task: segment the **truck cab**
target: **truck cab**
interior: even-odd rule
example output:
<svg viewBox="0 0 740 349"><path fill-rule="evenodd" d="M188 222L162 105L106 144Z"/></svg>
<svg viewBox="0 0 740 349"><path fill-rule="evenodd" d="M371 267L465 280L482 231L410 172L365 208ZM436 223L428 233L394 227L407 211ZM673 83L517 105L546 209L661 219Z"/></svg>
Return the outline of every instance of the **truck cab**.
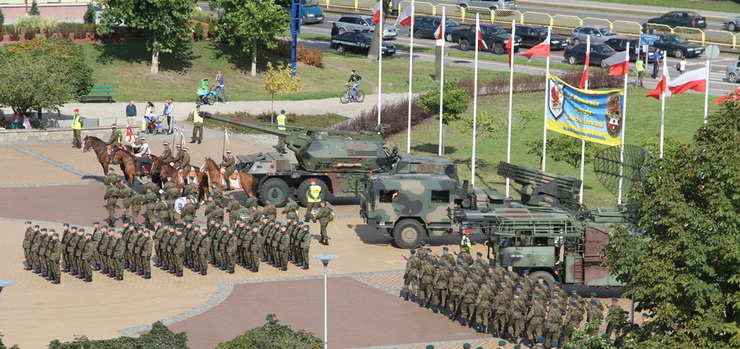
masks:
<svg viewBox="0 0 740 349"><path fill-rule="evenodd" d="M302 0L301 7L301 24L316 23L322 23L324 20L324 14L322 9L316 0Z"/></svg>

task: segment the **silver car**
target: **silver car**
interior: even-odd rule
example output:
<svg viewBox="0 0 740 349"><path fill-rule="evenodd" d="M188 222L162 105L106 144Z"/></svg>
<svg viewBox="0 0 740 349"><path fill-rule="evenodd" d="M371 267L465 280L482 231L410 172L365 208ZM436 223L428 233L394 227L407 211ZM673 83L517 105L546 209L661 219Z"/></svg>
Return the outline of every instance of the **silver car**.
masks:
<svg viewBox="0 0 740 349"><path fill-rule="evenodd" d="M725 28L730 31L736 31L740 30L740 16L733 16L735 17L726 18L723 22L724 28Z"/></svg>
<svg viewBox="0 0 740 349"><path fill-rule="evenodd" d="M736 83L740 81L740 60L738 60L726 66L726 76L729 81L733 83Z"/></svg>
<svg viewBox="0 0 740 349"><path fill-rule="evenodd" d="M342 15L336 22L340 34L347 32L363 31L374 32L375 26L372 16L360 15ZM397 36L397 31L395 27L385 23L383 33L383 39L395 39Z"/></svg>
<svg viewBox="0 0 740 349"><path fill-rule="evenodd" d="M591 43L603 43L607 40L614 38L628 38L620 35L617 32L610 28L606 27L578 26L573 29L570 40L573 45L577 45L581 43L585 43L589 34L591 37Z"/></svg>
<svg viewBox="0 0 740 349"><path fill-rule="evenodd" d="M474 7L487 8L491 10L516 10L517 8L516 0L458 0L457 5L464 8L470 7Z"/></svg>

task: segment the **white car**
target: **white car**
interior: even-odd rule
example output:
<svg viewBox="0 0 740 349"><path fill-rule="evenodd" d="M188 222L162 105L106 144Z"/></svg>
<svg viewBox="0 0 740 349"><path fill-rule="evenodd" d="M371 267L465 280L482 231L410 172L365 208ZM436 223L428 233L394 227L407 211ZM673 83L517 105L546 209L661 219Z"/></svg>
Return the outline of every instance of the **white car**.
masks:
<svg viewBox="0 0 740 349"><path fill-rule="evenodd" d="M723 22L723 27L732 32L740 30L740 16L735 16L734 17L726 18Z"/></svg>
<svg viewBox="0 0 740 349"><path fill-rule="evenodd" d="M347 32L360 32L364 31L369 32L374 32L375 26L372 16L360 15L342 15L336 22L340 34ZM383 33L383 39L395 39L398 33L395 27L385 23Z"/></svg>

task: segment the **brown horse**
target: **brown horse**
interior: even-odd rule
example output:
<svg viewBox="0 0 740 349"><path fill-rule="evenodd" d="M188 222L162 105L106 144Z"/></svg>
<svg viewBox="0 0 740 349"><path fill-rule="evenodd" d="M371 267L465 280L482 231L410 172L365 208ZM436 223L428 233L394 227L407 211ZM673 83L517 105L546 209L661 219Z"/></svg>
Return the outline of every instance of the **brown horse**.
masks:
<svg viewBox="0 0 740 349"><path fill-rule="evenodd" d="M96 154L97 158L103 169L105 175L107 175L110 163L110 156L107 149L106 143L100 139L96 137L87 135L84 139L83 146L83 152L87 152L92 148ZM121 164L121 170L124 171L125 170L123 164Z"/></svg>
<svg viewBox="0 0 740 349"><path fill-rule="evenodd" d="M155 167L158 168L158 174L162 181L168 176L172 176L173 180L181 191L183 190L186 183L186 178L187 174L183 173L179 170L168 164L158 159L156 159L152 167L154 172ZM209 192L209 182L207 173L201 171L195 167L191 167L195 175L195 180L198 185L198 200L201 201Z"/></svg>
<svg viewBox="0 0 740 349"><path fill-rule="evenodd" d="M225 181L229 179L221 172L220 168L213 159L206 157L205 164L201 167L201 171L207 172L212 181L216 181L219 188L223 190L224 188ZM253 190L256 180L254 176L248 173L238 172L239 184L246 194L249 190Z"/></svg>
<svg viewBox="0 0 740 349"><path fill-rule="evenodd" d="M138 171L135 157L128 151L121 147L114 147L112 151L111 150L110 161L112 163L120 163L123 167L123 169L126 180L128 180L131 187L133 188L136 176Z"/></svg>

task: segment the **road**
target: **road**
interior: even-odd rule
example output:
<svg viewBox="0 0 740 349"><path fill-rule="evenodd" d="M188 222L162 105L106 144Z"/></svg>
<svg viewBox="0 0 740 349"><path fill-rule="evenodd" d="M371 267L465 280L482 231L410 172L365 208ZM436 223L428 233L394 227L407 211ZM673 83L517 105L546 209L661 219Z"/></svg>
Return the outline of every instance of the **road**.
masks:
<svg viewBox="0 0 740 349"><path fill-rule="evenodd" d="M735 55L723 54L712 62L710 77L710 95L721 95L740 87L740 84L730 83L725 76L726 66L737 59ZM338 14L327 13L325 23L305 25L301 29L303 33L329 35L331 30L331 23L339 18ZM481 55L481 69L502 70L507 70L507 64L503 62L497 62L486 60L486 56L493 54L486 52ZM703 67L706 63L706 56L687 59L687 71ZM515 67L517 72L532 74L544 74L544 68L531 66L520 66ZM398 45L410 46L410 40L405 29L400 29L401 34L397 39L388 41ZM471 59L448 56L447 64L454 64L473 67ZM302 40L310 46L327 51L333 51L327 42L312 40ZM435 42L431 39L414 39L414 48L434 48ZM563 56L563 51L552 51L551 62L567 63ZM677 73L674 67L678 60L670 56L667 61L671 76L675 77ZM424 61L434 61L434 55L414 52L416 59ZM458 51L458 43L448 43L447 49L451 51ZM646 87L655 86L649 76L646 79ZM397 56L408 57L408 52L399 50ZM537 61L544 61L544 57L533 57ZM523 48L517 55L520 56L527 48ZM652 65L647 67L650 72Z"/></svg>

